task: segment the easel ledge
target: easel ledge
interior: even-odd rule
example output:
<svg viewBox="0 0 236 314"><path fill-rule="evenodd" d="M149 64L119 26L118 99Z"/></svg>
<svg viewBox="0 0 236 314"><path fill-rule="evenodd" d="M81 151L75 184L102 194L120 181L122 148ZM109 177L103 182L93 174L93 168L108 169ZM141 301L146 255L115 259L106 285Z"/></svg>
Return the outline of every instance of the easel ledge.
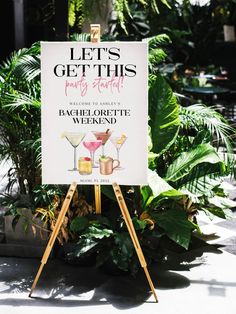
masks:
<svg viewBox="0 0 236 314"><path fill-rule="evenodd" d="M157 303L158 300L153 283L147 268L147 264L139 242L135 229L120 187L116 182L112 184L114 191L115 195L125 222L132 241L138 257L140 264L144 270L146 277L152 292ZM60 212L55 226L53 230L44 253L42 258L41 263L31 288L29 295L30 298L36 286L44 266L47 262L49 256L64 220L65 216L67 212L71 201L75 192L77 186L77 182L73 182L70 186ZM90 28L91 40L92 43L96 43L100 41L100 24L91 24ZM101 189L100 185L94 185L95 197L95 202L96 214L101 214Z"/></svg>

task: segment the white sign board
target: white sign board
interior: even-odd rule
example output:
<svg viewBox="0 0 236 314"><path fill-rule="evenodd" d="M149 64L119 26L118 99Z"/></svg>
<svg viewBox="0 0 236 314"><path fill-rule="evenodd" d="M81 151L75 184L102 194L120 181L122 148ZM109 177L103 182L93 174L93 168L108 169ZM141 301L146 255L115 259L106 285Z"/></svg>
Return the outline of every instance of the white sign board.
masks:
<svg viewBox="0 0 236 314"><path fill-rule="evenodd" d="M80 184L111 184L115 182L121 185L147 185L147 127L148 123L147 96L148 86L147 44L140 42L105 42L101 43L61 42L41 42L42 118L42 178L43 184L69 184L74 181Z"/></svg>

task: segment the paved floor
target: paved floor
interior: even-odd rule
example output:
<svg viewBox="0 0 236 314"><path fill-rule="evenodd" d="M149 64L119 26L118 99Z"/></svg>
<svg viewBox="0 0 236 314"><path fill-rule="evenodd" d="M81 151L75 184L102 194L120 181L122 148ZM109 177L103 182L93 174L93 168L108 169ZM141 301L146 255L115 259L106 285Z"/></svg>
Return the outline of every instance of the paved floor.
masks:
<svg viewBox="0 0 236 314"><path fill-rule="evenodd" d="M160 265L154 265L149 269L160 303L155 303L142 270L135 279L128 276L111 277L98 269L67 265L61 260L49 260L45 268L31 299L27 296L40 263L38 259L12 258L0 257L0 314L52 313L62 314L85 313L125 313L192 314L236 314L236 215L235 218L227 222L218 218L211 221L204 215L199 215L199 221L208 244L200 243L197 248L189 252L178 254L167 263ZM235 194L235 189L231 192Z"/></svg>
<svg viewBox="0 0 236 314"><path fill-rule="evenodd" d="M57 260L50 261L46 266L38 285L35 290L32 299L28 298L28 291L30 287L38 265L38 261L34 260L14 258L0 258L1 277L0 288L0 307L1 313L40 313L44 312L55 313L102 313L115 313L119 312L142 313L146 311L150 313L177 314L213 313L236 314L236 308L235 296L236 292L236 274L235 270L236 256L226 252L216 251L204 252L198 250L191 253L198 256L193 262L186 262L185 266L190 270L167 270L163 267L152 267L151 273L159 299L159 304L154 303L154 299L150 294L143 274L141 271L136 279L128 276L115 277L107 276L97 269L70 267ZM188 254L186 260L192 259Z"/></svg>
<svg viewBox="0 0 236 314"><path fill-rule="evenodd" d="M142 270L135 279L130 276L111 277L105 274L99 269L74 266L68 265L59 260L49 260L45 267L32 298L28 298L29 290L39 265L39 260L18 258L0 258L0 313L6 314L15 313L19 314L33 313L116 313L120 312L129 313L144 313L175 314L206 314L210 313L219 314L236 314L236 308L235 296L236 292L236 255L224 251L225 247L214 244L202 246L192 251L177 255L169 264L153 265L150 271L159 300L158 304L154 303L154 299L150 292Z"/></svg>

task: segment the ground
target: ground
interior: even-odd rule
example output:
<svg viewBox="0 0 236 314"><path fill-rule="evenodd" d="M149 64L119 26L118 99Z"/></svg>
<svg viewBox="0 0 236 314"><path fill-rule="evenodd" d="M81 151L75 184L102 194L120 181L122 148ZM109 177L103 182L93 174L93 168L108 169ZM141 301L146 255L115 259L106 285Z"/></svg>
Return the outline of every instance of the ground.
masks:
<svg viewBox="0 0 236 314"><path fill-rule="evenodd" d="M159 301L158 305L152 296L143 271L139 272L136 278L129 276L112 276L105 274L99 269L88 267L81 267L69 265L58 259L50 259L44 268L41 276L31 298L27 297L40 263L40 259L36 259L9 257L0 257L0 309L2 314L52 313L62 314L85 313L116 313L121 312L135 314L141 313L176 314L206 314L210 313L219 314L236 314L236 304L235 300L236 290L236 212L235 218L227 221L217 218L212 221L202 214L198 218L202 230L206 235L207 244L200 239L197 246L189 252L176 254L169 262L152 265L149 269ZM236 188L230 190L231 198L235 198Z"/></svg>
<svg viewBox="0 0 236 314"><path fill-rule="evenodd" d="M229 222L218 220L214 223L208 223L204 217L201 222L203 228L208 234L210 244L203 243L193 250L176 255L169 264L156 264L151 266L149 270L160 302L155 304L154 298L151 294L144 274L141 270L136 278L129 276L112 276L105 274L99 269L88 267L71 266L58 259L50 259L46 265L31 298L27 297L40 263L40 259L32 259L7 257L0 257L0 303L1 313L5 314L18 313L60 313L115 313L119 312L136 313L141 313L145 312L163 314L197 314L201 313L228 314L236 314L236 308L235 298L236 292L236 274L235 269L236 261L235 248L236 230L231 226L236 223L236 218ZM213 237L212 230L216 233Z"/></svg>

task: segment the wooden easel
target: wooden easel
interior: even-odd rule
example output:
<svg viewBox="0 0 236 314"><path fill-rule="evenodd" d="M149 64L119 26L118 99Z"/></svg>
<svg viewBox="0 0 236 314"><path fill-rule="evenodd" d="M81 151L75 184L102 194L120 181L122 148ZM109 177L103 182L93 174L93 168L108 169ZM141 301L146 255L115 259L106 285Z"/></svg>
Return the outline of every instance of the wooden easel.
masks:
<svg viewBox="0 0 236 314"><path fill-rule="evenodd" d="M134 226L127 207L120 187L117 183L113 183L113 187L116 198L120 208L128 230L139 260L140 264L144 270L147 279L155 299L157 303L158 300L153 283L147 268L147 264L140 245ZM70 186L63 204L55 226L53 230L44 253L42 258L41 263L31 288L29 295L30 298L36 286L44 266L47 262L49 256L64 220L65 216L67 212L71 201L75 192L78 183L73 182ZM100 185L95 185L95 206L97 214L101 214L101 189ZM91 42L100 42L100 24L91 24Z"/></svg>

